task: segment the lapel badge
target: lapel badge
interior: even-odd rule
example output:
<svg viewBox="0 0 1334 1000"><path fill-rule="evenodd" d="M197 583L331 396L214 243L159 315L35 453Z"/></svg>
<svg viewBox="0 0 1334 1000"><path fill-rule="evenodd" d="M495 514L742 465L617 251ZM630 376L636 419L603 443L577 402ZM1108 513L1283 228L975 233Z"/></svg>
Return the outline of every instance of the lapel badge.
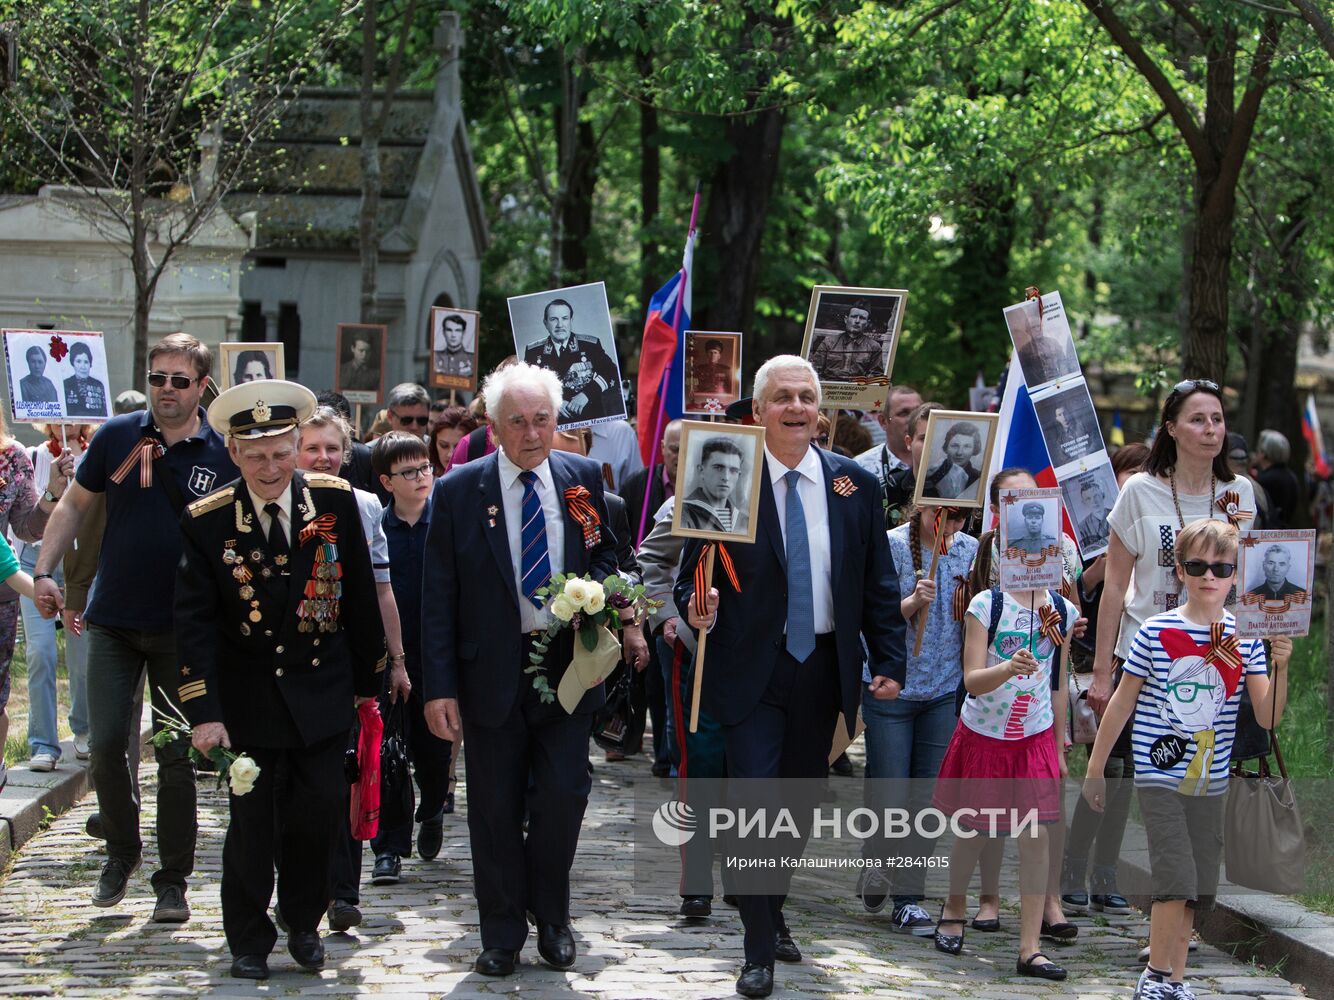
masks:
<svg viewBox="0 0 1334 1000"><path fill-rule="evenodd" d="M838 495L845 498L851 496L858 488L848 476L844 475L835 479L832 484L833 491Z"/></svg>
<svg viewBox="0 0 1334 1000"><path fill-rule="evenodd" d="M261 550L257 548L251 550L250 555L250 560L257 563L263 561L263 554Z"/></svg>
<svg viewBox="0 0 1334 1000"><path fill-rule="evenodd" d="M488 522L490 527L496 527L496 517L500 509L495 505L491 505L486 508L489 520Z"/></svg>
<svg viewBox="0 0 1334 1000"><path fill-rule="evenodd" d="M279 554L274 557L274 563L279 566L286 566L289 560L289 556L284 554Z"/></svg>

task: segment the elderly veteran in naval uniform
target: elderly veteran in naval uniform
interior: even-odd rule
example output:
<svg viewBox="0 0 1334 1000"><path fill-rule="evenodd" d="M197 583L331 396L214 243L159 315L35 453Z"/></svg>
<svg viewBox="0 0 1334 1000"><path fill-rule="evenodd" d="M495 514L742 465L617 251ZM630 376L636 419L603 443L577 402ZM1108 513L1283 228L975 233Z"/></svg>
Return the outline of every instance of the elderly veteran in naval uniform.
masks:
<svg viewBox="0 0 1334 1000"><path fill-rule="evenodd" d="M316 928L328 902L327 886L333 835L346 800L344 758L356 705L377 695L385 662L385 641L370 558L354 494L345 479L296 470L301 424L315 409L315 397L304 385L263 379L238 385L221 394L208 409L209 424L224 435L242 478L190 505L182 519L183 552L175 590L180 702L193 728L193 746L203 754L220 744L249 755L260 768L252 791L230 795L230 820L224 845L221 890L224 932L233 957L232 976L263 980L277 933L268 912L278 864L278 902L288 928L288 951L302 968L320 970L325 954Z"/></svg>

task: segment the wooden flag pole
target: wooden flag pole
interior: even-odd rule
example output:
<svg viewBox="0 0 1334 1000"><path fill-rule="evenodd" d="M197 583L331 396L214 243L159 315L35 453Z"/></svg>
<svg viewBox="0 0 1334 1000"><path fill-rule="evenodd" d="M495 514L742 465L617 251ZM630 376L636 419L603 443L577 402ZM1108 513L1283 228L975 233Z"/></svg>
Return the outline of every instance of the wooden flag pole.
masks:
<svg viewBox="0 0 1334 1000"><path fill-rule="evenodd" d="M450 392L450 401L449 405L452 407L457 405L457 391L451 387Z"/></svg>
<svg viewBox="0 0 1334 1000"><path fill-rule="evenodd" d="M358 402L354 404L354 419L356 431L356 440L362 441L364 433L362 407L362 403Z"/></svg>
<svg viewBox="0 0 1334 1000"><path fill-rule="evenodd" d="M708 633L708 629L700 629L698 636L698 641L695 659L689 732L696 733L698 729L705 651ZM707 552L705 566L705 577L706 581L705 596L712 587L712 580L717 546L710 545Z"/></svg>

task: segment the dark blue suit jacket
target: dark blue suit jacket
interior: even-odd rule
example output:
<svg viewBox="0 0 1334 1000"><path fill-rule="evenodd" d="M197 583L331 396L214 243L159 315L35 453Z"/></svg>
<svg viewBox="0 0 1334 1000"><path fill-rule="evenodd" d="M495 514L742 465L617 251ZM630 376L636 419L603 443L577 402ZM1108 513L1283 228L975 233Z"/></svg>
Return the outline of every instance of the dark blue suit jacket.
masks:
<svg viewBox="0 0 1334 1000"><path fill-rule="evenodd" d="M497 726L506 719L522 684L532 683L524 668L517 589L508 540L497 452L456 468L436 481L432 498L432 518L425 545L422 602L422 662L425 699L459 698L461 714L477 725ZM557 495L578 484L587 487L602 524L601 537L591 550L584 547L582 529L564 508L564 572L602 579L616 572L615 537L609 526L600 467L590 459L552 451L550 463ZM551 647L557 664L548 670L548 684L556 690L573 646L568 640ZM577 711L592 711L604 701L600 685L588 691Z"/></svg>
<svg viewBox="0 0 1334 1000"><path fill-rule="evenodd" d="M864 635L870 652L871 672L904 683L906 671L905 623L900 608L898 580L883 523L883 510L877 477L850 460L821 449L829 516L831 571L837 653L843 712L851 735L861 700L863 655L859 636ZM760 479L759 521L754 544L727 544L742 591L735 592L717 563L712 583L719 592L718 618L707 640L702 709L724 725L735 725L747 717L761 700L784 644L787 585L785 549L766 460ZM694 594L694 572L703 543L693 538L686 545L675 589L676 604L684 613ZM833 492L834 480L846 476L856 488L848 497Z"/></svg>

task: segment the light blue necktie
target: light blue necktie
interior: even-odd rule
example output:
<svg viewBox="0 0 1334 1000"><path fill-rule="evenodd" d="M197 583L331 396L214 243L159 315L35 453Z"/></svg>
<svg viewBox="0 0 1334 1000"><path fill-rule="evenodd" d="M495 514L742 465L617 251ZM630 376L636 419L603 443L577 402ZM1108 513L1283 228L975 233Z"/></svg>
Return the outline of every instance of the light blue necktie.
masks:
<svg viewBox="0 0 1334 1000"><path fill-rule="evenodd" d="M784 474L787 487L785 514L788 597L786 647L790 655L800 663L805 661L815 648L813 595L811 576L810 554L804 509L798 491L799 471L793 470Z"/></svg>
<svg viewBox="0 0 1334 1000"><path fill-rule="evenodd" d="M542 502L536 491L536 474L530 470L524 470L519 476L524 488L521 513L522 518L521 541L521 591L539 610L543 605L543 600L533 595L550 582L551 571Z"/></svg>

